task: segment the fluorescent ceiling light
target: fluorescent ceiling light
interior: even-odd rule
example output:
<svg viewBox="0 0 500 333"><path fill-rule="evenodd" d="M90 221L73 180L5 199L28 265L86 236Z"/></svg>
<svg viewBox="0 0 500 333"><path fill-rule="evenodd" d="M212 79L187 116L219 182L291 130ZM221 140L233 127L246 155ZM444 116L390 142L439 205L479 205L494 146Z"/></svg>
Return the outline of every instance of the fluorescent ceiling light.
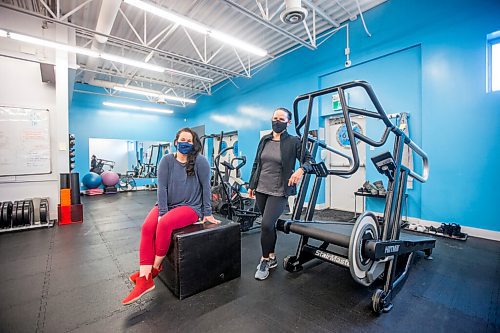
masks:
<svg viewBox="0 0 500 333"><path fill-rule="evenodd" d="M12 39L28 43L42 46L52 48L69 52L72 52L96 58L99 57L99 53L88 49L67 45L54 42L29 36L11 32L7 35Z"/></svg>
<svg viewBox="0 0 500 333"><path fill-rule="evenodd" d="M153 108L147 107L143 107L126 104L117 103L111 102L103 102L104 107L105 106L114 107L124 109L133 110L146 111L170 114L174 113L174 111L166 109Z"/></svg>
<svg viewBox="0 0 500 333"><path fill-rule="evenodd" d="M146 90L131 88L126 87L122 86L114 86L113 89L118 91L147 96L153 97L157 97L161 96L161 93L159 92L155 92L150 90Z"/></svg>
<svg viewBox="0 0 500 333"><path fill-rule="evenodd" d="M185 103L192 103L192 104L196 103L196 100L192 99L186 98L170 95L161 95L160 98L166 99L168 100L177 101Z"/></svg>
<svg viewBox="0 0 500 333"><path fill-rule="evenodd" d="M156 6L150 4L140 0L124 0L124 2L143 10L176 23L190 29L212 37L220 41L261 57L267 55L267 51L258 47L257 47L221 32L214 30L209 27L185 17L168 11L163 8Z"/></svg>
<svg viewBox="0 0 500 333"><path fill-rule="evenodd" d="M188 18L169 12L165 10L160 7L155 6L142 1L136 0L125 0L125 2L131 5L156 15L163 18L204 34L206 34L209 32L209 28Z"/></svg>
<svg viewBox="0 0 500 333"><path fill-rule="evenodd" d="M196 103L196 100L172 95L168 95L162 94L163 93L157 91L138 88L132 87L134 88L115 85L113 89L118 91L147 96L154 97L158 97L159 99L163 99L181 102L186 103Z"/></svg>
<svg viewBox="0 0 500 333"><path fill-rule="evenodd" d="M119 56L105 53L101 53L85 48L68 45L39 38L7 31L0 29L0 37L6 37L19 41L41 46L88 56L90 57L99 58L135 67L158 72L164 72L186 77L208 82L213 82L213 79L185 72L163 67Z"/></svg>
<svg viewBox="0 0 500 333"><path fill-rule="evenodd" d="M185 72L182 72L174 69L166 68L165 67L165 72L174 74L181 75L180 73L182 73L183 76L192 78L200 80L209 82L213 82L213 79L208 78Z"/></svg>
<svg viewBox="0 0 500 333"><path fill-rule="evenodd" d="M211 31L209 35L209 36L222 42L247 51L256 55L262 57L267 55L267 51L252 45L233 37L221 32L215 31Z"/></svg>
<svg viewBox="0 0 500 333"><path fill-rule="evenodd" d="M130 59L122 57L109 54L102 53L101 58L112 61L132 66L149 70L159 72L163 72L166 70L163 67L150 64L140 61Z"/></svg>

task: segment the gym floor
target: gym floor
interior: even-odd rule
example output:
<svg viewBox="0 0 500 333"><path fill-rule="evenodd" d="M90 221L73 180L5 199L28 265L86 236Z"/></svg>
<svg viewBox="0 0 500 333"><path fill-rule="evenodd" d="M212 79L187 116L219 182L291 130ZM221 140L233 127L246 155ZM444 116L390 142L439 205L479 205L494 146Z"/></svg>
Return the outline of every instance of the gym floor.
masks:
<svg viewBox="0 0 500 333"><path fill-rule="evenodd" d="M156 192L144 191L107 196L85 197L85 224L0 235L0 263L3 275L3 284L0 290L0 332L119 332L299 332L500 332L500 326L500 247L493 241L471 238L465 242L438 238L433 262L418 258L404 287L395 298L393 311L379 316L371 312L370 298L374 287L366 288L355 283L347 270L327 263L311 263L304 271L292 274L278 266L264 282L256 281L253 276L260 256L258 229L242 235L242 277L180 301L157 279L156 289L135 305L124 307L119 303L132 288L127 276L137 269L140 229L143 219L156 200ZM279 234L277 252L279 258L294 253L298 240L296 236Z"/></svg>

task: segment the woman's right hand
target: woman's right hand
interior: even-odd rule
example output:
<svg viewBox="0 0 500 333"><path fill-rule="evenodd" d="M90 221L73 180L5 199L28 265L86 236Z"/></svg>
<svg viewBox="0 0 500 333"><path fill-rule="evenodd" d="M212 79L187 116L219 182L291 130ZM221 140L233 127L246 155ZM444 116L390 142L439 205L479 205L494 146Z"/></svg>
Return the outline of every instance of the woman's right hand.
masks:
<svg viewBox="0 0 500 333"><path fill-rule="evenodd" d="M253 199L255 196L255 190L253 189L249 189L248 192L249 198Z"/></svg>

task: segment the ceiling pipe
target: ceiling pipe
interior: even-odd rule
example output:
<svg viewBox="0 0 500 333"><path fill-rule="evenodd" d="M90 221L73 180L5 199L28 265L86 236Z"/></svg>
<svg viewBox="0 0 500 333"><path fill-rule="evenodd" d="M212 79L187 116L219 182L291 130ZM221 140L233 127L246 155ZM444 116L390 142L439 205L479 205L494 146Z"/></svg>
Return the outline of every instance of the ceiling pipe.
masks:
<svg viewBox="0 0 500 333"><path fill-rule="evenodd" d="M92 78L89 84L93 86L105 88L112 89L117 85L117 83L109 81L101 80Z"/></svg>
<svg viewBox="0 0 500 333"><path fill-rule="evenodd" d="M302 0L305 4L315 11L317 15L318 15L331 24L335 27L337 28L340 26L338 22L334 20L327 14L317 6L309 0Z"/></svg>
<svg viewBox="0 0 500 333"><path fill-rule="evenodd" d="M160 101L158 98L149 100L140 99L126 96L97 93L85 90L74 90L81 93L85 93L96 94L110 97L119 98L123 98L127 99L140 101L147 102L155 104L164 104L181 107L185 107L185 104L174 104L167 101L168 98L165 98ZM118 86L124 86L113 82L96 79L92 79L92 86L99 87L111 90ZM148 91L154 91L152 90L142 89ZM139 88L141 87L136 87Z"/></svg>
<svg viewBox="0 0 500 333"><path fill-rule="evenodd" d="M246 16L275 31L285 36L306 47L311 50L315 50L317 48L312 45L306 42L300 38L286 30L279 27L269 22L262 18L258 15L236 2L232 0L221 0L224 2Z"/></svg>
<svg viewBox="0 0 500 333"><path fill-rule="evenodd" d="M155 48L151 46L145 45L122 38L115 36L107 35L88 28L65 21L63 21L39 14L22 8L0 2L0 8L4 8L43 20L48 22L73 28L77 31L77 34L81 37L90 38L87 36L95 34L108 37L117 44L122 43L122 45L129 46L148 53L153 51L163 56L170 61L196 66L201 69L213 71L223 75L228 75L247 78L247 76L238 72L234 71L210 64L168 51L161 49Z"/></svg>
<svg viewBox="0 0 500 333"><path fill-rule="evenodd" d="M93 70L89 69L82 65L80 65L79 70L83 72L87 71L95 72L93 73L98 74L105 74L106 76L126 80L124 81L131 80L138 82L149 84L156 84L164 86L170 88L178 88L182 90L186 90L191 91L198 94L207 94L206 88L204 89L186 84L171 82L164 81L152 78L141 76L135 76L124 74L119 74L115 72L108 70L98 70L100 69ZM78 81L79 83L83 83L83 73Z"/></svg>
<svg viewBox="0 0 500 333"><path fill-rule="evenodd" d="M102 2L95 30L100 33L107 35L109 35L113 26L121 4L123 2L120 0L107 0ZM94 34L94 38L92 44L91 49L98 52L103 51L105 47L108 37L102 35ZM88 58L86 65L87 68L93 69L97 68L101 59L97 58ZM83 81L90 84L93 79L95 74L91 72L85 72L84 75Z"/></svg>

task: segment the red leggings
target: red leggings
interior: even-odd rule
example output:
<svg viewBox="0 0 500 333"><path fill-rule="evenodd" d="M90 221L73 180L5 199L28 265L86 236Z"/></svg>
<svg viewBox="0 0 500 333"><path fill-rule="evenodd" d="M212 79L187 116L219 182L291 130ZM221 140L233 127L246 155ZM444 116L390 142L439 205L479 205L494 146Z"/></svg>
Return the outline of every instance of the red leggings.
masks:
<svg viewBox="0 0 500 333"><path fill-rule="evenodd" d="M153 265L155 256L165 256L169 248L173 230L182 228L192 224L198 220L198 216L194 210L187 206L181 206L170 210L158 220L159 213L156 205L148 214L142 227L140 245L140 265Z"/></svg>

